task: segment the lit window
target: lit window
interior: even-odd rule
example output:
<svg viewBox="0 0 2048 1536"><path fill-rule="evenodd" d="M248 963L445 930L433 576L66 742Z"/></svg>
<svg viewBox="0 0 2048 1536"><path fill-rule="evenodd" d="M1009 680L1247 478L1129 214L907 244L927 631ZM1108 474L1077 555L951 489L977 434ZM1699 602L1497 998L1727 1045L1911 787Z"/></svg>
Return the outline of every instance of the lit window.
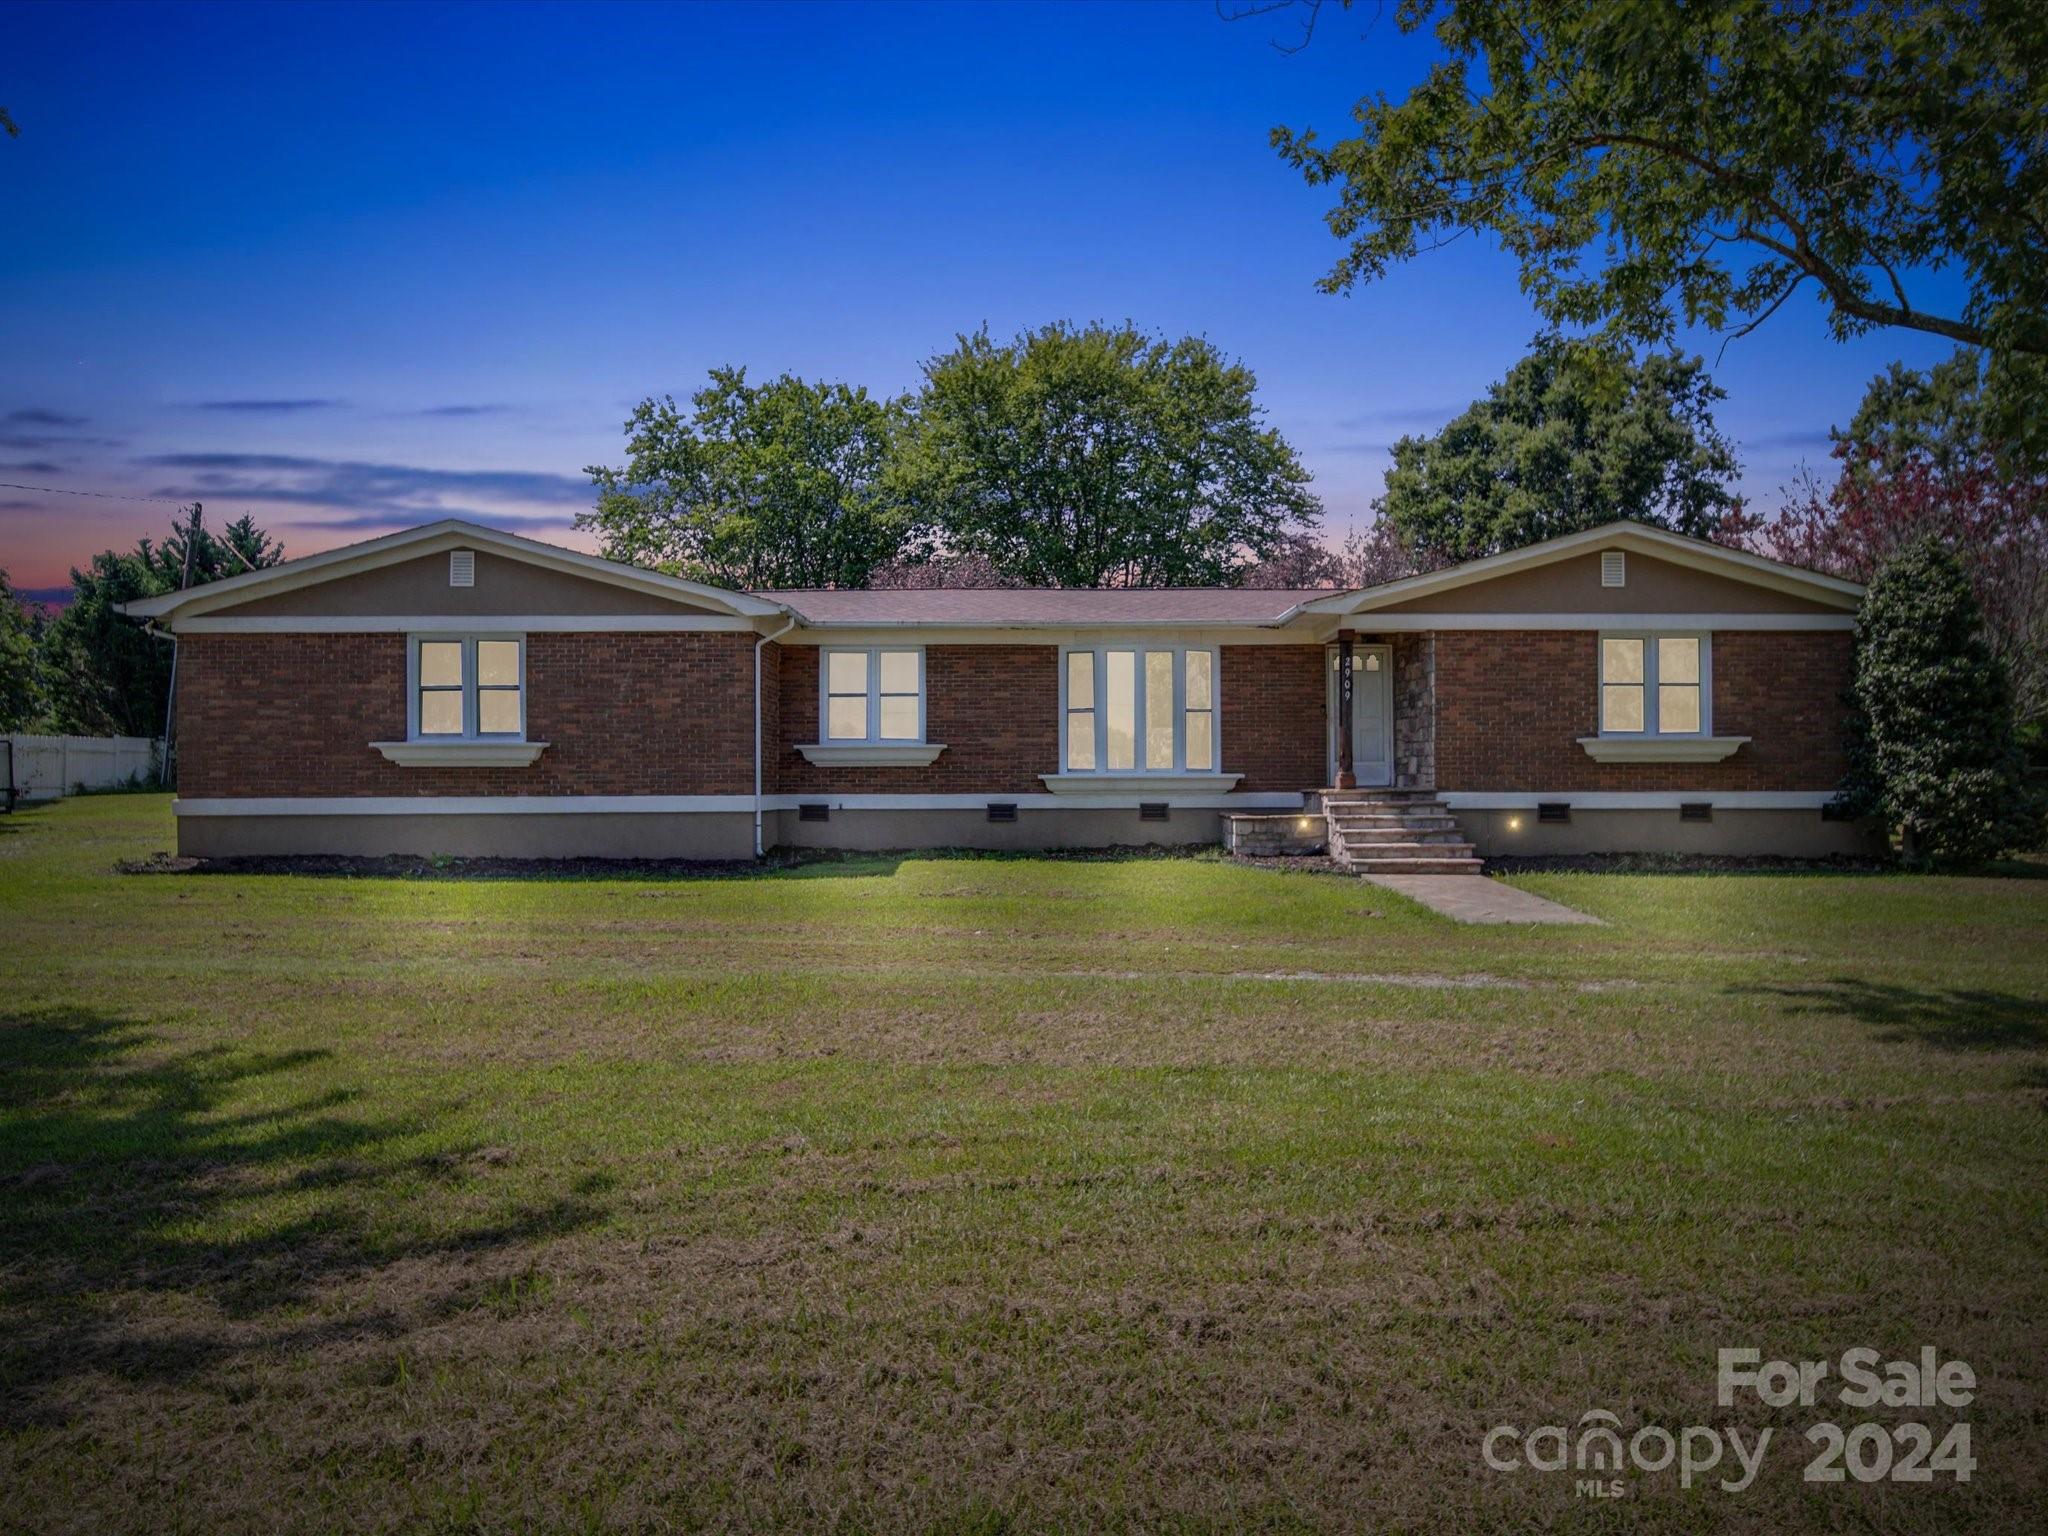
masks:
<svg viewBox="0 0 2048 1536"><path fill-rule="evenodd" d="M821 682L821 740L845 743L922 742L924 731L923 652L914 648L829 648L824 652Z"/></svg>
<svg viewBox="0 0 2048 1536"><path fill-rule="evenodd" d="M1696 635L1603 635L1600 640L1600 730L1603 735L1633 734L1694 737L1708 733L1708 639Z"/></svg>
<svg viewBox="0 0 2048 1536"><path fill-rule="evenodd" d="M523 640L511 637L419 637L412 642L411 665L414 681L409 723L412 739L521 738L524 734L523 693Z"/></svg>
<svg viewBox="0 0 2048 1536"><path fill-rule="evenodd" d="M1062 760L1067 773L1162 773L1215 771L1217 756L1215 653L1209 649L1132 645L1068 650L1064 659Z"/></svg>

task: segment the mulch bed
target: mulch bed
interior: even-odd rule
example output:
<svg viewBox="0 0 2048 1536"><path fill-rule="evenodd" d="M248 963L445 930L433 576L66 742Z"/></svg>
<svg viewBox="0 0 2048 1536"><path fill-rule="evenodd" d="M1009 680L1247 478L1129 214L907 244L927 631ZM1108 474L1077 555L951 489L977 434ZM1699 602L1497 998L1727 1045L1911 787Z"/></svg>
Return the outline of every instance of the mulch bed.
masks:
<svg viewBox="0 0 2048 1536"><path fill-rule="evenodd" d="M1488 874L1575 872L1602 874L1784 874L1797 873L1862 874L1890 871L1895 867L1890 861L1853 855L1836 855L1824 857L1744 856L1667 853L1488 857L1483 867Z"/></svg>

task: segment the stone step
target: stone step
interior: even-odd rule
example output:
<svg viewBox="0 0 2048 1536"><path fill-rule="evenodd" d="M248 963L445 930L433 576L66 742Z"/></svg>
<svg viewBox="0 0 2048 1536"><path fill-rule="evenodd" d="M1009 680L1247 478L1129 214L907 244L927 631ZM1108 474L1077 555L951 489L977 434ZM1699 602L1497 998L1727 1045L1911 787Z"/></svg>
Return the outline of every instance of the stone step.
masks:
<svg viewBox="0 0 2048 1536"><path fill-rule="evenodd" d="M1433 846L1455 845L1464 849L1471 846L1459 828L1453 826L1439 829L1394 828L1344 829L1340 840L1346 848L1377 848L1392 845L1426 844Z"/></svg>
<svg viewBox="0 0 2048 1536"><path fill-rule="evenodd" d="M1434 801L1437 792L1432 788L1327 788L1320 792L1324 805L1355 805L1361 801L1390 801L1395 804L1404 801Z"/></svg>
<svg viewBox="0 0 2048 1536"><path fill-rule="evenodd" d="M1341 805L1322 814L1341 827L1416 827L1428 821L1441 821L1449 826L1457 820L1451 812L1429 807L1416 807L1411 811L1390 811Z"/></svg>
<svg viewBox="0 0 2048 1536"><path fill-rule="evenodd" d="M1360 874L1461 874L1479 876L1482 872L1482 861L1476 857L1374 857L1347 860L1350 871Z"/></svg>
<svg viewBox="0 0 2048 1536"><path fill-rule="evenodd" d="M1350 860L1397 858L1464 858L1474 856L1474 844L1461 840L1436 842L1400 841L1359 845L1345 844L1345 856Z"/></svg>

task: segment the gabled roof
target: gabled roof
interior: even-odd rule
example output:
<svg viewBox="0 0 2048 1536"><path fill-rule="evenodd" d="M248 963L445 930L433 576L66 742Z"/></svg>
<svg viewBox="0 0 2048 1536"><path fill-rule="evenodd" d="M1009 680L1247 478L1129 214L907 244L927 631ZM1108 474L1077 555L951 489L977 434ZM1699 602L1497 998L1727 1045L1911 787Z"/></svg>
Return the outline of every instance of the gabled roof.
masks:
<svg viewBox="0 0 2048 1536"><path fill-rule="evenodd" d="M786 611L776 602L611 561L457 519L446 519L192 588L120 605L122 613L138 618L190 617L257 598L457 548L478 550L602 582L748 617L773 617Z"/></svg>
<svg viewBox="0 0 2048 1536"><path fill-rule="evenodd" d="M1329 589L1164 588L1137 589L934 589L764 591L754 595L783 604L809 625L878 628L902 626L997 627L1006 629L1183 625L1226 626L1266 626L1280 623L1308 600L1330 596Z"/></svg>
<svg viewBox="0 0 2048 1536"><path fill-rule="evenodd" d="M1303 613L1334 615L1358 613L1435 594L1601 550L1627 550L1849 610L1855 608L1865 589L1860 584L1626 519L1471 562L1353 592L1324 595L1303 604Z"/></svg>

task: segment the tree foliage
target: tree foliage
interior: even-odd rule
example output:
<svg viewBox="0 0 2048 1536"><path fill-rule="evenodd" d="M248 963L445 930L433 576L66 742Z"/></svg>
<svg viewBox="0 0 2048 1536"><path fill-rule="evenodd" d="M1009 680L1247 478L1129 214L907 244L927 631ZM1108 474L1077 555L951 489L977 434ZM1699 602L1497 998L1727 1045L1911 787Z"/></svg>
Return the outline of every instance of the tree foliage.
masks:
<svg viewBox="0 0 2048 1536"><path fill-rule="evenodd" d="M55 731L74 734L156 736L163 732L173 646L115 610L119 604L176 590L187 573L185 546L193 524L181 521L161 543L143 538L131 552L104 551L71 572L72 599L46 626L41 638L41 673L45 686L47 715ZM215 536L201 525L193 542L188 586L197 586L280 562L283 548L246 515Z"/></svg>
<svg viewBox="0 0 2048 1536"><path fill-rule="evenodd" d="M1848 428L1836 435L1837 479L1827 490L1811 482L1749 541L1764 554L1866 583L1895 551L1922 537L1934 537L1958 557L1983 612L1988 641L2011 678L2018 714L2023 723L2048 720L2048 478L2017 473L2002 461L1986 425L1978 360L1966 352L1924 374L1896 366L1876 379Z"/></svg>
<svg viewBox="0 0 2048 1536"><path fill-rule="evenodd" d="M0 731L23 731L37 722L43 710L39 652L40 624L12 587L5 571L0 569Z"/></svg>
<svg viewBox="0 0 2048 1536"><path fill-rule="evenodd" d="M163 729L173 647L115 610L117 605L174 589L154 568L154 553L146 543L135 552L100 552L82 569L71 570L72 598L51 622L44 635L43 658L50 721L57 733L157 737Z"/></svg>
<svg viewBox="0 0 2048 1536"><path fill-rule="evenodd" d="M1919 330L1989 350L1992 393L2004 440L2034 463L2048 462L2048 425L2038 407L2048 356L2048 118L2039 92L2048 72L2048 10L2036 4L1736 0L1718 4L1573 5L1534 0L1403 0L1396 15L1403 32L1432 28L1442 56L1402 101L1376 94L1355 107L1356 135L1325 146L1314 133L1275 129L1275 147L1313 183L1338 189L1328 222L1347 249L1323 284L1340 292L1465 231L1486 231L1514 257L1539 312L1558 326L1604 326L1614 337L1662 345L1681 323L1751 329L1803 288L1818 295L1837 339L1886 326ZM1955 272L1964 292L1952 309L1932 308L1925 292L1934 268Z"/></svg>
<svg viewBox="0 0 2048 1536"><path fill-rule="evenodd" d="M1482 557L1626 517L1698 537L1711 537L1737 503L1730 488L1738 469L1733 449L1713 425L1712 406L1722 395L1698 360L1654 352L1638 361L1613 348L1539 337L1530 353L1482 398L1431 437L1409 436L1397 441L1379 510L1395 535L1419 560L1441 562Z"/></svg>
<svg viewBox="0 0 2048 1536"><path fill-rule="evenodd" d="M953 350L929 361L897 483L949 553L983 556L1007 578L1035 586L1227 585L1321 515L1308 472L1280 433L1264 425L1251 371L1197 336L1167 342L1130 327L1053 325L998 343L985 331L959 337Z"/></svg>
<svg viewBox="0 0 2048 1536"><path fill-rule="evenodd" d="M628 464L622 471L596 465L587 469L600 493L595 511L579 516L578 525L596 532L608 558L664 568L709 583L738 588L863 587L874 568L900 556L915 529L883 484L904 419L903 405L842 384L813 383L788 375L751 386L743 368L719 368L693 397L687 418L670 397L643 400L628 421Z"/></svg>
<svg viewBox="0 0 2048 1536"><path fill-rule="evenodd" d="M1856 707L1855 758L1847 799L1853 810L1876 813L1900 838L1908 858L1936 864L1970 863L2038 843L2042 806L2029 789L2015 730L2006 670L1984 637L1981 614L1961 563L1938 539L1924 536L1899 548L1875 574L1858 618L1854 702Z"/></svg>

